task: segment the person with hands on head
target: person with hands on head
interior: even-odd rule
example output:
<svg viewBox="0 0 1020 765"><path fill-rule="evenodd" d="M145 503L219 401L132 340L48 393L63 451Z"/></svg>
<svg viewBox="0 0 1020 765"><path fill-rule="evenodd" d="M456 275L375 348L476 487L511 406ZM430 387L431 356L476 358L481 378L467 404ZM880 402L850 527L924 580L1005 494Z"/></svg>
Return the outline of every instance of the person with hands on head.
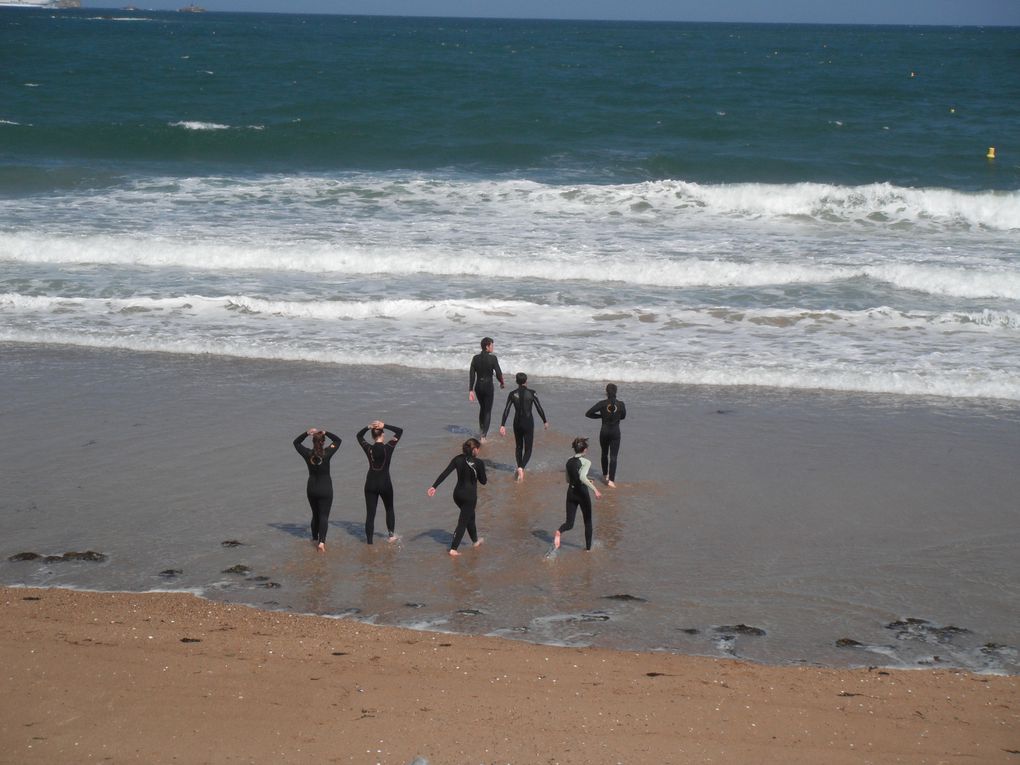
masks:
<svg viewBox="0 0 1020 765"><path fill-rule="evenodd" d="M332 433L313 427L298 435L292 443L305 462L309 473L306 489L306 493L312 513L311 530L313 541L320 552L325 550L325 544L328 528L328 522L333 496L333 488L330 474L329 463L343 441ZM302 443L309 435L312 439L312 448L305 447ZM332 441L327 447L324 443L327 437Z"/></svg>
<svg viewBox="0 0 1020 765"><path fill-rule="evenodd" d="M389 469L393 452L403 432L402 428L386 424L380 420L375 420L357 433L358 442L365 453L368 461L364 490L366 509L365 531L367 544L373 544L375 515L380 497L384 504L389 542L396 541L395 526L394 495ZM392 431L393 437L387 442L385 437L385 430ZM371 429L372 443L365 440L365 434Z"/></svg>

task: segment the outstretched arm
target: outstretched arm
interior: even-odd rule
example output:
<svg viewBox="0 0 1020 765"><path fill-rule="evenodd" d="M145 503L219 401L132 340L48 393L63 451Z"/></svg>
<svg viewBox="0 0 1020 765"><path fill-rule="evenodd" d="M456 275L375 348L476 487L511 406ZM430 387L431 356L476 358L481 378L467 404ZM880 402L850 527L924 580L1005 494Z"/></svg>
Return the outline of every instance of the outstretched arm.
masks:
<svg viewBox="0 0 1020 765"><path fill-rule="evenodd" d="M455 470L456 464L456 457L454 457L446 468L437 478L429 489L429 496L434 496L437 487Z"/></svg>

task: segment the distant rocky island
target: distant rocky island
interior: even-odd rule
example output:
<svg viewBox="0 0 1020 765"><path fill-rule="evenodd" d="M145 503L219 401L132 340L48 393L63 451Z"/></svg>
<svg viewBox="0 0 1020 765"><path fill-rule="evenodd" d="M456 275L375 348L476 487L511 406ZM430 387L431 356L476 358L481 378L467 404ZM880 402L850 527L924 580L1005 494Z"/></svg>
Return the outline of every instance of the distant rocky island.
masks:
<svg viewBox="0 0 1020 765"><path fill-rule="evenodd" d="M179 12L186 13L203 13L207 10L195 4L191 4L186 6L179 9Z"/></svg>
<svg viewBox="0 0 1020 765"><path fill-rule="evenodd" d="M57 9L69 9L81 7L81 0L0 0L0 7L15 7L34 8Z"/></svg>

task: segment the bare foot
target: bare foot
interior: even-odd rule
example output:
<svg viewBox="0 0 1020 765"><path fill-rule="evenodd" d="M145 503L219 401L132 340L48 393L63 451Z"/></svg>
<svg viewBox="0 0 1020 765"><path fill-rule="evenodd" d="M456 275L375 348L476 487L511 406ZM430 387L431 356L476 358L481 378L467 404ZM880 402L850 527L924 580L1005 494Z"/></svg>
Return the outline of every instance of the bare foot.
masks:
<svg viewBox="0 0 1020 765"><path fill-rule="evenodd" d="M387 539L388 543L392 543L398 541L400 537L394 533L390 533Z"/></svg>
<svg viewBox="0 0 1020 765"><path fill-rule="evenodd" d="M561 545L561 533L558 529L554 535L553 545L555 549L559 549Z"/></svg>
<svg viewBox="0 0 1020 765"><path fill-rule="evenodd" d="M610 480L607 481L607 486L611 488L616 488L616 485L614 481Z"/></svg>
<svg viewBox="0 0 1020 765"><path fill-rule="evenodd" d="M479 438L480 443L484 444L488 442L487 436L483 435Z"/></svg>
<svg viewBox="0 0 1020 765"><path fill-rule="evenodd" d="M516 480L521 483L524 479L524 469L519 466L516 470Z"/></svg>
<svg viewBox="0 0 1020 765"><path fill-rule="evenodd" d="M462 554L458 551L453 549L448 550L450 556L454 557L458 557Z"/></svg>
<svg viewBox="0 0 1020 765"><path fill-rule="evenodd" d="M317 549L320 553L325 551L325 546L324 542L319 542L317 545Z"/></svg>
<svg viewBox="0 0 1020 765"><path fill-rule="evenodd" d="M484 543L484 537L480 537L477 541L473 543L473 546L477 548L478 547Z"/></svg>

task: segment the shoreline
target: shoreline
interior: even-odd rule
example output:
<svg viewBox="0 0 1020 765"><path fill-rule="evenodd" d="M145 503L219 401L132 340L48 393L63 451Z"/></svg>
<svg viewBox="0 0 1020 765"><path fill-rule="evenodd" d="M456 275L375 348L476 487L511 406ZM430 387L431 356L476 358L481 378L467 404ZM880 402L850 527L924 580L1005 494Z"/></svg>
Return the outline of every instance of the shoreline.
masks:
<svg viewBox="0 0 1020 765"><path fill-rule="evenodd" d="M0 626L0 654L10 680L0 703L0 729L12 762L64 762L105 758L156 762L301 761L408 763L419 756L434 764L450 762L660 763L673 760L777 763L1015 762L1020 718L1020 678L935 669L915 671L762 666L734 660L586 648L559 648L494 638L424 632L223 604L177 593L114 594L54 589L2 588L5 616Z"/></svg>

